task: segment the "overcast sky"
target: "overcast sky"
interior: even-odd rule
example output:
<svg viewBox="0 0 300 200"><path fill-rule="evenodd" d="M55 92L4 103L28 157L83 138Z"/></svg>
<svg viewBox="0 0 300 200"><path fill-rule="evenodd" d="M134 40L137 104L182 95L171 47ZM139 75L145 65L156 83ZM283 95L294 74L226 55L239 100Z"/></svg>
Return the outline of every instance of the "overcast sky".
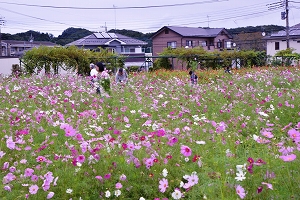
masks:
<svg viewBox="0 0 300 200"><path fill-rule="evenodd" d="M183 0L123 0L39 0L0 0L0 17L6 22L1 28L1 32L13 34L32 30L44 33L50 33L56 36L61 35L64 30L70 27L83 28L93 31L105 31L105 25L107 30L114 29L125 29L137 31L145 33L155 32L164 26L208 27L215 28L233 28L249 26L268 25L276 25L285 26L285 20L281 20L281 12L285 10L284 6L280 8L279 0ZM289 18L290 26L300 23L300 0L290 0L289 4L290 12Z"/></svg>

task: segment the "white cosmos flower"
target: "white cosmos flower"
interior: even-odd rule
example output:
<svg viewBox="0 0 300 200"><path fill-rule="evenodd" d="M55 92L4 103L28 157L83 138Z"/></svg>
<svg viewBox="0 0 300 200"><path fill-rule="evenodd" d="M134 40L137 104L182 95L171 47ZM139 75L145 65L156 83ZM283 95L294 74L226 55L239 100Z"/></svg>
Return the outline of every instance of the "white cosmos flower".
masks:
<svg viewBox="0 0 300 200"><path fill-rule="evenodd" d="M161 94L159 94L158 97L161 98L164 96Z"/></svg>
<svg viewBox="0 0 300 200"><path fill-rule="evenodd" d="M114 193L116 197L120 196L121 195L121 191L120 190L116 190Z"/></svg>
<svg viewBox="0 0 300 200"><path fill-rule="evenodd" d="M66 193L70 194L74 191L72 189L68 188L66 191Z"/></svg>
<svg viewBox="0 0 300 200"><path fill-rule="evenodd" d="M258 136L254 134L253 137L253 138L256 142L258 138L259 140L259 136Z"/></svg>
<svg viewBox="0 0 300 200"><path fill-rule="evenodd" d="M266 117L270 116L264 112L258 112L259 115Z"/></svg>
<svg viewBox="0 0 300 200"><path fill-rule="evenodd" d="M133 114L137 112L135 110L131 110L131 111L129 112Z"/></svg>
<svg viewBox="0 0 300 200"><path fill-rule="evenodd" d="M238 181L242 181L247 178L245 176L246 174L246 172L238 171L238 173L236 173L236 175L235 179Z"/></svg>
<svg viewBox="0 0 300 200"><path fill-rule="evenodd" d="M172 194L173 199L180 199L182 196L182 194L180 190L175 189L175 190Z"/></svg>
<svg viewBox="0 0 300 200"><path fill-rule="evenodd" d="M152 127L153 131L157 130L159 126L157 124L153 123Z"/></svg>
<svg viewBox="0 0 300 200"><path fill-rule="evenodd" d="M163 177L166 177L168 175L168 171L165 167L162 172Z"/></svg>
<svg viewBox="0 0 300 200"><path fill-rule="evenodd" d="M236 165L236 170L239 172L244 172L242 171L246 170L246 163L243 165Z"/></svg>
<svg viewBox="0 0 300 200"><path fill-rule="evenodd" d="M182 180L180 183L180 187L183 187L184 183Z"/></svg>
<svg viewBox="0 0 300 200"><path fill-rule="evenodd" d="M204 141L196 141L196 145L197 144L203 145L207 143Z"/></svg>
<svg viewBox="0 0 300 200"><path fill-rule="evenodd" d="M111 194L109 190L108 189L105 193L105 197L108 198L112 195Z"/></svg>

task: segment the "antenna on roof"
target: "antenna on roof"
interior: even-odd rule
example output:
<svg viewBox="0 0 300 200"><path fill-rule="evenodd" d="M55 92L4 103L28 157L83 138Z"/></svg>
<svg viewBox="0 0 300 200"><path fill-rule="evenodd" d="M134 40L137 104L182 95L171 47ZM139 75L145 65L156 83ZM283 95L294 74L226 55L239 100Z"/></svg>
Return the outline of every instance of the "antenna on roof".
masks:
<svg viewBox="0 0 300 200"><path fill-rule="evenodd" d="M117 6L113 5L114 9L114 13L115 21L115 27L114 31L116 34L116 7Z"/></svg>
<svg viewBox="0 0 300 200"><path fill-rule="evenodd" d="M105 21L105 26L100 26L100 28L104 28L104 31L107 32L107 28L106 23Z"/></svg>
<svg viewBox="0 0 300 200"><path fill-rule="evenodd" d="M208 21L208 29L209 27L209 15L207 15Z"/></svg>

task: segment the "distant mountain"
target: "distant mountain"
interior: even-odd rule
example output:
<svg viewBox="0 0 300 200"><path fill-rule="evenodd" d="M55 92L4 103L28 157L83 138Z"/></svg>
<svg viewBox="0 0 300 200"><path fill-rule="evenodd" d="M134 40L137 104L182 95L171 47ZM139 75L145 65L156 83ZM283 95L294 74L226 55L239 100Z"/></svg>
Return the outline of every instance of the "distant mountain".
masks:
<svg viewBox="0 0 300 200"><path fill-rule="evenodd" d="M262 32L266 32L264 33L269 34L271 33L280 31L285 29L285 27L284 26L272 25L266 25L262 26L251 26L235 28L227 29L226 30L232 35L243 33L249 33Z"/></svg>
<svg viewBox="0 0 300 200"><path fill-rule="evenodd" d="M66 29L63 33L56 38L53 39L53 43L54 42L63 46L69 43L84 37L89 35L93 33L92 32L88 30L80 28L71 28L73 27Z"/></svg>

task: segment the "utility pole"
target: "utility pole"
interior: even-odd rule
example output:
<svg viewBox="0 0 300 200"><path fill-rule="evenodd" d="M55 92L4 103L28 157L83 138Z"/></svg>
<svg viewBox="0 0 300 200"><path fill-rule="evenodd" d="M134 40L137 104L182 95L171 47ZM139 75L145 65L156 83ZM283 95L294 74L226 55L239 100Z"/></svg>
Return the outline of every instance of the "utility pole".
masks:
<svg viewBox="0 0 300 200"><path fill-rule="evenodd" d="M289 37L289 9L288 4L289 0L285 0L285 7L286 17L285 15L286 23L286 40L287 48L290 48Z"/></svg>
<svg viewBox="0 0 300 200"><path fill-rule="evenodd" d="M4 25L5 21L5 19L4 21L1 17L0 20L0 57L2 57L2 46L1 33L1 27Z"/></svg>

